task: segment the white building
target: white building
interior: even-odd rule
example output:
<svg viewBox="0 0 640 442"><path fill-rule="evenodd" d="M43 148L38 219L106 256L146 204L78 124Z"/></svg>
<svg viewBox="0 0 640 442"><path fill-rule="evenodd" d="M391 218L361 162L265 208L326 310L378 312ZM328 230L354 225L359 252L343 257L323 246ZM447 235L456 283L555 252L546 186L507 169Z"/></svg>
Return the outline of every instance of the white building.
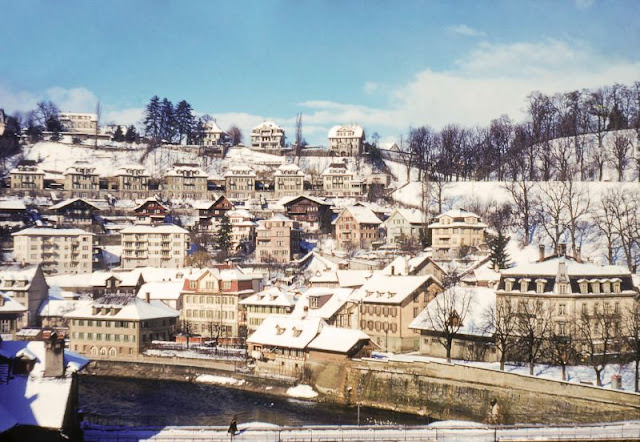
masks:
<svg viewBox="0 0 640 442"><path fill-rule="evenodd" d="M386 229L387 244L399 244L411 242L416 242L420 240L420 232L426 233L427 225L426 217L420 210L414 209L404 209L398 208L393 211L389 217L383 223Z"/></svg>
<svg viewBox="0 0 640 442"><path fill-rule="evenodd" d="M343 126L335 126L331 128L328 135L329 143L329 148L332 153L337 156L357 156L363 152L363 148L365 135L362 127L355 125L347 125Z"/></svg>
<svg viewBox="0 0 640 442"><path fill-rule="evenodd" d="M220 145L224 143L227 136L226 132L221 129L217 124L216 119L209 121L205 123L204 128L204 137L203 142L205 146L211 146Z"/></svg>
<svg viewBox="0 0 640 442"><path fill-rule="evenodd" d="M68 112L59 114L59 120L66 132L88 134L95 134L98 123L98 119L96 114L88 113L73 113Z"/></svg>
<svg viewBox="0 0 640 442"><path fill-rule="evenodd" d="M285 138L285 133L283 129L272 121L266 121L252 129L251 138L251 147L255 149L277 151L281 150L284 146Z"/></svg>
<svg viewBox="0 0 640 442"><path fill-rule="evenodd" d="M167 268L184 267L189 243L189 232L181 227L171 224L155 225L143 225L139 224L121 230L121 242L122 246L121 267L126 268L131 268L149 266Z"/></svg>
<svg viewBox="0 0 640 442"><path fill-rule="evenodd" d="M284 164L279 167L274 174L274 182L275 196L278 198L285 196L296 196L302 194L304 190L304 173L296 164Z"/></svg>
<svg viewBox="0 0 640 442"><path fill-rule="evenodd" d="M44 274L63 273L90 273L92 269L92 257L93 249L92 240L93 234L77 228L60 229L32 227L12 234L14 242L14 258L18 263L41 264Z"/></svg>

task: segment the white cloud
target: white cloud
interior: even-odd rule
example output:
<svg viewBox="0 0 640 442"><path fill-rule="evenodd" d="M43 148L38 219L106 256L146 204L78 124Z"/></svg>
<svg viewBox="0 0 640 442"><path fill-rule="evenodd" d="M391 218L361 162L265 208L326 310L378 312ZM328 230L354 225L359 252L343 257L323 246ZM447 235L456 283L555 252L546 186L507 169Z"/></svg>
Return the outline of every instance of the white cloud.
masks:
<svg viewBox="0 0 640 442"><path fill-rule="evenodd" d="M32 93L25 91L14 92L0 84L0 108L4 109L6 113L12 114L17 111L24 112L35 108L38 98Z"/></svg>
<svg viewBox="0 0 640 442"><path fill-rule="evenodd" d="M53 87L46 91L46 98L56 103L62 112L70 112L95 113L96 107L99 100L94 93L85 88L76 88L68 89L60 87Z"/></svg>
<svg viewBox="0 0 640 442"><path fill-rule="evenodd" d="M131 125L138 126L141 122L144 116L144 108L128 108L119 110L111 109L103 109L101 117L101 124L112 124Z"/></svg>
<svg viewBox="0 0 640 442"><path fill-rule="evenodd" d="M458 24L460 25L451 26L447 28L450 32L466 36L476 37L485 36L485 33L472 28L464 24Z"/></svg>
<svg viewBox="0 0 640 442"><path fill-rule="evenodd" d="M370 81L366 81L363 87L364 92L368 94L371 94L375 92L379 89L379 85L375 82Z"/></svg>

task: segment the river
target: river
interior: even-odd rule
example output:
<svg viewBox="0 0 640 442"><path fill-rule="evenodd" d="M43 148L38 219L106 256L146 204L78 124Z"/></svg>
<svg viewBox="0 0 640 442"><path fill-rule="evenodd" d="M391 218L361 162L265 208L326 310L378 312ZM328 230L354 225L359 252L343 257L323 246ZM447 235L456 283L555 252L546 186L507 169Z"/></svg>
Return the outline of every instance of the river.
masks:
<svg viewBox="0 0 640 442"><path fill-rule="evenodd" d="M239 423L248 422L264 422L285 426L308 425L345 425L357 423L357 407L346 407L303 400L281 398L208 384L161 380L147 380L111 377L89 376L79 376L79 404L87 419L93 423L130 426L153 425L210 426L227 425L235 415ZM430 418L369 408L360 407L361 424L382 424L425 425L431 422Z"/></svg>

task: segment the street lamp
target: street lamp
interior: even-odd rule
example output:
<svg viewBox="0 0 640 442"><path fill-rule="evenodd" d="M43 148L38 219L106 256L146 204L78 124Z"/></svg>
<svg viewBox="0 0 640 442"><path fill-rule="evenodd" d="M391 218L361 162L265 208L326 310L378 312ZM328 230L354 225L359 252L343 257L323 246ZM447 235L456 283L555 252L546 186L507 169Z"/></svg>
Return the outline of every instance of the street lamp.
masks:
<svg viewBox="0 0 640 442"><path fill-rule="evenodd" d="M362 387L360 382L359 381L357 388L357 424L359 427L360 423L360 413L361 399Z"/></svg>

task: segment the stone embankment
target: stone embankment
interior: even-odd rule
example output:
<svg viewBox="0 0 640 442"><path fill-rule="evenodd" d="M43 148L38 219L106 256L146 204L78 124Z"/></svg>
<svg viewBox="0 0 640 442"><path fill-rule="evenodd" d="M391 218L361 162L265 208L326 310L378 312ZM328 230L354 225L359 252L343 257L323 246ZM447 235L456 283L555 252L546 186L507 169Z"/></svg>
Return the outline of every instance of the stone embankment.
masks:
<svg viewBox="0 0 640 442"><path fill-rule="evenodd" d="M526 423L557 424L608 422L639 419L640 413L640 394L552 380L462 365L439 362L407 362L376 360L353 360L340 364L332 364L307 362L305 369L309 376L309 384L320 393L318 400L345 405L361 405L429 416L439 420L457 419L502 424ZM200 374L210 374L231 377L246 381L229 387L280 396L286 395L286 389L295 383L294 379L260 376L246 372L239 362L202 360L177 358L146 357L135 361L93 361L87 369L87 374L192 381Z"/></svg>

